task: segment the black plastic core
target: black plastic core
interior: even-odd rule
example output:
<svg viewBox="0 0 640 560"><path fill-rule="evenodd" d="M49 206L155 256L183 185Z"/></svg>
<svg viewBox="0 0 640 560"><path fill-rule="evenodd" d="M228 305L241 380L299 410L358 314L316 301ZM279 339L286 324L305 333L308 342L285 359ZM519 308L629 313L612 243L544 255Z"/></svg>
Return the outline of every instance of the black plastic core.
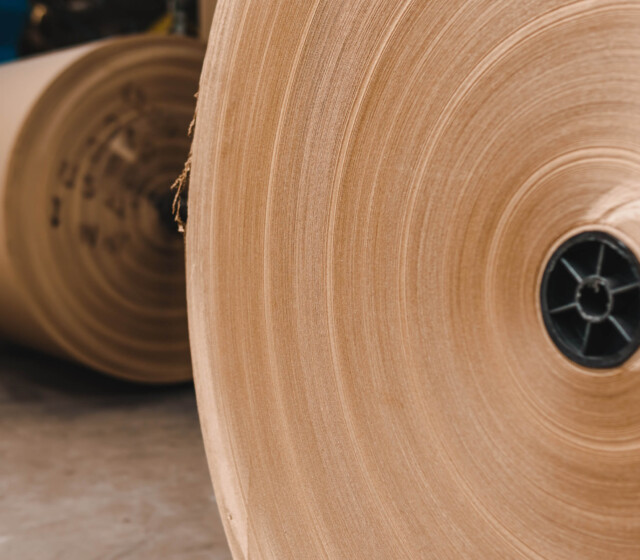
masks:
<svg viewBox="0 0 640 560"><path fill-rule="evenodd" d="M595 231L579 234L562 244L551 258L545 270L541 288L541 306L545 325L554 343L568 358L581 365L593 368L612 368L620 365L632 356L640 345L640 264L634 254L619 240L607 233Z"/></svg>

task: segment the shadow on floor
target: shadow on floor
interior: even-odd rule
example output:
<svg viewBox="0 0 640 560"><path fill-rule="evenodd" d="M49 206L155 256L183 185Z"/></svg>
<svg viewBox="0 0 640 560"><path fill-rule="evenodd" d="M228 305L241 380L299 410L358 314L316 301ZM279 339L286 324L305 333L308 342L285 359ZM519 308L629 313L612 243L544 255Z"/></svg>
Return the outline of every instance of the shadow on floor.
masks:
<svg viewBox="0 0 640 560"><path fill-rule="evenodd" d="M122 398L156 398L166 395L192 392L192 383L163 386L149 385L133 383L113 378L77 364L58 359L16 346L5 345L0 347L0 400L5 396L20 400L36 400L55 395L72 399L84 400Z"/></svg>

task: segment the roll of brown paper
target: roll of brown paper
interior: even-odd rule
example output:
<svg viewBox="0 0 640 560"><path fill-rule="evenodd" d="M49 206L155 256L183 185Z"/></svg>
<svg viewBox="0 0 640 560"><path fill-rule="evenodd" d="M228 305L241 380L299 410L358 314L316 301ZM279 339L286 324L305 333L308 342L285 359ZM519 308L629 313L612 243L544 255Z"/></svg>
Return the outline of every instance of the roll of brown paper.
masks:
<svg viewBox="0 0 640 560"><path fill-rule="evenodd" d="M197 392L216 493L235 558L567 559L640 559L640 359L638 355L638 257L640 253L640 3L603 0L344 1L220 0L200 86L187 231L188 306Z"/></svg>
<svg viewBox="0 0 640 560"><path fill-rule="evenodd" d="M198 42L188 39L137 37L104 41L0 67L2 90L2 119L0 135L0 335L124 378L152 382L179 381L190 377L184 282L183 243L172 222L170 185L180 171L189 149L187 133L204 49Z"/></svg>
<svg viewBox="0 0 640 560"><path fill-rule="evenodd" d="M205 41L207 41L209 36L210 31L217 0L199 0L198 5L199 35L199 37Z"/></svg>

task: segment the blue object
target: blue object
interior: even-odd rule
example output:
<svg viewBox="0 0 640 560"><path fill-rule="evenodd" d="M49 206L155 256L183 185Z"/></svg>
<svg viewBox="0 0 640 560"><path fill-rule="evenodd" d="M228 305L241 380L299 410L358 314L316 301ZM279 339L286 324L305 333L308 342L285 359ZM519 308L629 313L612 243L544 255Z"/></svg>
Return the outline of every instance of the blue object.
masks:
<svg viewBox="0 0 640 560"><path fill-rule="evenodd" d="M30 10L30 5L28 0L0 0L0 62L16 59L20 40L22 36L28 17Z"/></svg>

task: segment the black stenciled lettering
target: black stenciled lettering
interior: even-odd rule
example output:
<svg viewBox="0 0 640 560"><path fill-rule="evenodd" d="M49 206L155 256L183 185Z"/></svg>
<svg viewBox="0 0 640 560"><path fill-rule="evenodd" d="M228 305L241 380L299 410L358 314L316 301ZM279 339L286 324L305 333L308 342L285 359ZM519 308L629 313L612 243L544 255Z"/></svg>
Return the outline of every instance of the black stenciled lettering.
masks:
<svg viewBox="0 0 640 560"><path fill-rule="evenodd" d="M80 241L90 247L95 248L98 242L99 236L99 226L85 223L80 223L79 229Z"/></svg>
<svg viewBox="0 0 640 560"><path fill-rule="evenodd" d="M107 126L112 124L118 121L118 115L114 113L110 113L105 116L103 120L103 124Z"/></svg>
<svg viewBox="0 0 640 560"><path fill-rule="evenodd" d="M115 255L120 254L129 242L130 238L129 234L125 232L121 232L109 236L105 238L103 243L105 248L110 254Z"/></svg>
<svg viewBox="0 0 640 560"><path fill-rule="evenodd" d="M113 212L120 220L124 220L126 211L125 208L126 203L123 197L115 195L110 195L105 201L105 206Z"/></svg>
<svg viewBox="0 0 640 560"><path fill-rule="evenodd" d="M51 200L51 209L50 223L51 227L55 228L59 227L60 223L60 219L61 201L60 197L54 195Z"/></svg>
<svg viewBox="0 0 640 560"><path fill-rule="evenodd" d="M83 176L83 183L82 194L83 198L87 199L91 199L95 197L96 190L93 177L90 173Z"/></svg>
<svg viewBox="0 0 640 560"><path fill-rule="evenodd" d="M65 171L65 175L62 179L63 184L66 189L71 190L74 188L78 171L78 167L77 163L72 165L67 165Z"/></svg>

